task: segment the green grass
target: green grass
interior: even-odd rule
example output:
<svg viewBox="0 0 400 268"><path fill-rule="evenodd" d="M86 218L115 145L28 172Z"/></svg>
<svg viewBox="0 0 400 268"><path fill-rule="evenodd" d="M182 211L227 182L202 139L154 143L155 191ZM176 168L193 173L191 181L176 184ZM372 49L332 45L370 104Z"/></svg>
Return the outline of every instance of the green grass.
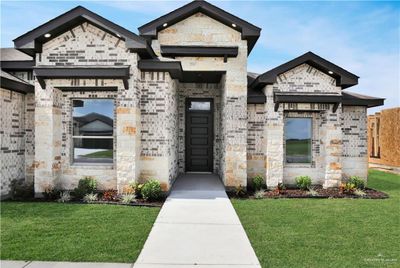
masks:
<svg viewBox="0 0 400 268"><path fill-rule="evenodd" d="M100 151L83 155L84 157L93 158L112 158L113 156L113 150L107 150L103 151Z"/></svg>
<svg viewBox="0 0 400 268"><path fill-rule="evenodd" d="M159 208L132 207L124 206L85 204L34 203L11 202L1 202L1 259L16 260L76 261L109 262L133 262L138 256L159 211Z"/></svg>
<svg viewBox="0 0 400 268"><path fill-rule="evenodd" d="M247 200L231 200L235 208L263 267L387 267L400 267L400 176L378 171L370 171L368 186L388 193L391 198L382 200L350 199L282 199Z"/></svg>

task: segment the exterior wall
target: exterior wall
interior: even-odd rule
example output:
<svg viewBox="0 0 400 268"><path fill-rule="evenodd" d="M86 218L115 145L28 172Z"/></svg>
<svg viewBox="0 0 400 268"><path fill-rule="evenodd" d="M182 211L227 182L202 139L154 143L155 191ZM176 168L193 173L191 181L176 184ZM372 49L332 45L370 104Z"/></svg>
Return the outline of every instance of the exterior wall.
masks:
<svg viewBox="0 0 400 268"><path fill-rule="evenodd" d="M24 180L25 176L25 95L11 91L6 89L0 88L0 113L1 117L0 132L0 156L1 198L7 197L11 189L10 188L11 181L15 179L20 180Z"/></svg>
<svg viewBox="0 0 400 268"><path fill-rule="evenodd" d="M265 114L264 137L266 145L265 175L267 187L274 187L281 182L288 184L293 184L296 176L303 175L307 175L311 177L314 184L322 184L326 187L333 187L338 185L341 180L342 172L342 165L341 161L342 149L341 109L340 106L334 114L332 111L334 105L320 104L295 103L293 104L281 104L276 112L274 111L273 92L297 92L320 93L336 93L340 94L341 88L336 86L336 82L333 78L306 64L302 64L285 73L279 75L275 84L266 86L264 90L267 100L265 107ZM313 118L312 155L312 164L288 164L285 159L284 128L285 117L309 117Z"/></svg>
<svg viewBox="0 0 400 268"><path fill-rule="evenodd" d="M368 159L369 163L371 163L395 167L400 167L400 123L400 108L384 109L379 113L372 115L368 116ZM380 148L380 158L371 157L372 153L372 132L376 130L376 120L379 119L379 138L378 145ZM375 126L373 128L373 123L375 123Z"/></svg>
<svg viewBox="0 0 400 268"><path fill-rule="evenodd" d="M367 145L367 111L366 107L358 106L345 106L344 105L342 115L343 150L342 160L343 170L343 176L347 177L354 176L358 176L366 180L367 180L368 172Z"/></svg>
<svg viewBox="0 0 400 268"><path fill-rule="evenodd" d="M142 81L141 86L140 110L141 114L141 137L140 160L140 169L139 180L144 181L152 178L157 179L161 182L163 190L168 190L177 176L178 172L178 109L177 86L175 81L171 79L168 73L162 72L142 72L141 77Z"/></svg>
<svg viewBox="0 0 400 268"><path fill-rule="evenodd" d="M56 185L62 188L69 189L74 188L83 176L93 176L98 180L100 188L106 189L111 188L121 190L129 181L136 180L139 173L137 156L140 151L140 136L139 83L137 65L137 55L130 53L126 50L124 41L99 29L88 23L84 23L42 45L44 51L36 56L37 65L67 66L72 65L130 65L130 71L129 88L125 89L122 80L104 79L46 79L46 89L42 89L38 82L35 83L36 106L35 121L35 161L34 165L35 181L35 191L38 195L49 185ZM71 98L104 98L106 97L115 99L114 138L114 161L113 165L101 164L74 164L71 158L72 143ZM72 88L78 86L95 88L99 86L118 88L116 92L93 91L89 92L59 91L57 87L68 87Z"/></svg>
<svg viewBox="0 0 400 268"><path fill-rule="evenodd" d="M158 33L158 40L154 40L152 45L156 53L159 53L159 45L193 45L216 46L238 46L239 50L237 58L228 58L226 63L222 57L176 57L182 64L183 70L188 71L227 71L221 82L221 138L221 151L224 153L221 155L220 174L222 179L226 187L232 187L240 185L245 186L247 183L247 161L246 157L247 153L247 41L241 39L241 33L201 13L198 13L194 15L166 28Z"/></svg>
<svg viewBox="0 0 400 268"><path fill-rule="evenodd" d="M248 104L247 109L248 126L247 147L247 170L248 184L251 184L251 179L257 175L261 175L265 180L266 170L265 162L266 156L266 148L264 127L265 119L265 104Z"/></svg>
<svg viewBox="0 0 400 268"><path fill-rule="evenodd" d="M179 121L178 143L179 161L179 172L184 174L185 170L185 117L186 109L185 107L187 98L212 98L214 103L214 116L213 114L214 122L214 137L213 141L214 145L213 160L213 167L214 173L219 174L221 169L220 168L220 161L222 153L221 150L221 85L217 84L201 84L187 83L183 83L178 85Z"/></svg>

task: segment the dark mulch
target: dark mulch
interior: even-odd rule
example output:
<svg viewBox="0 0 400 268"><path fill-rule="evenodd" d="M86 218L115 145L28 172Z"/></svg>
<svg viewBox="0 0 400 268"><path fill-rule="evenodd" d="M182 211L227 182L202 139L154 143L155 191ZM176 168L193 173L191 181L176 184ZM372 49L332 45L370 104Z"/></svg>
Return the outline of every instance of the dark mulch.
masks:
<svg viewBox="0 0 400 268"><path fill-rule="evenodd" d="M102 201L102 200L91 202L90 204L97 204L114 205L131 206L152 207L162 207L164 200L156 201L147 201L143 199L136 199L136 201L128 204L116 201ZM44 202L57 202L56 200L52 200L41 198L16 198L14 199L10 199L2 201L2 202L6 201L7 202L39 202L37 203ZM88 204L88 203L82 201L76 200L72 200L68 202L65 203L68 204Z"/></svg>
<svg viewBox="0 0 400 268"><path fill-rule="evenodd" d="M362 191L367 195L363 196L359 196L352 193L345 193L340 191L339 188L333 188L325 189L320 186L317 186L313 188L319 195L311 195L309 191L302 190L297 188L289 188L285 190L280 192L280 193L275 190L265 190L264 194L264 198L325 198L350 198L373 199L385 199L390 197L385 193L374 189L367 188ZM228 193L229 197L233 198L254 199L254 192L249 192L244 195L239 197L238 197L233 193Z"/></svg>

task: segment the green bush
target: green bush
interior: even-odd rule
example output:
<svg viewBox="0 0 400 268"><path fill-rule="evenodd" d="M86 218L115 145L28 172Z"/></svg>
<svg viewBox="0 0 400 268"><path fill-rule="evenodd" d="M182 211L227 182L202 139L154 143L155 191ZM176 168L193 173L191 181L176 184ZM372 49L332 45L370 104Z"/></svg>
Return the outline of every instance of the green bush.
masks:
<svg viewBox="0 0 400 268"><path fill-rule="evenodd" d="M133 190L133 192L136 196L136 198L140 198L144 197L142 195L142 189L144 185L145 184L143 184L136 182L133 181L129 183L129 185Z"/></svg>
<svg viewBox="0 0 400 268"><path fill-rule="evenodd" d="M299 176L295 178L296 184L300 189L305 190L309 189L311 186L311 178L308 176Z"/></svg>
<svg viewBox="0 0 400 268"><path fill-rule="evenodd" d="M263 186L263 182L264 180L262 176L260 175L256 175L258 176L255 176L252 180L254 190L257 191L261 190Z"/></svg>
<svg viewBox="0 0 400 268"><path fill-rule="evenodd" d="M141 193L144 199L150 201L152 201L157 200L161 198L162 192L161 186L159 181L153 179L146 182L141 189Z"/></svg>
<svg viewBox="0 0 400 268"><path fill-rule="evenodd" d="M360 177L356 176L351 176L348 181L348 183L356 185L355 186L355 188L360 189L361 189L361 190L365 188L365 184L364 179L363 181Z"/></svg>
<svg viewBox="0 0 400 268"><path fill-rule="evenodd" d="M82 179L79 180L78 187L77 186L74 190L74 196L77 198L82 199L86 194L93 193L97 190L97 184L96 180L92 177L87 176Z"/></svg>

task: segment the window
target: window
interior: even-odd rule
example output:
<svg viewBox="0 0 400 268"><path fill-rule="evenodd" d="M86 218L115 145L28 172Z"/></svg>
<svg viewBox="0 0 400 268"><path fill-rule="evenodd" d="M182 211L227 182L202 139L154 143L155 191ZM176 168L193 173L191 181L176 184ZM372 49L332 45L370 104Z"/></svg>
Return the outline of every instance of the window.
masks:
<svg viewBox="0 0 400 268"><path fill-rule="evenodd" d="M211 109L211 105L210 101L190 101L189 108L190 111L196 110L203 111L210 111Z"/></svg>
<svg viewBox="0 0 400 268"><path fill-rule="evenodd" d="M111 99L77 99L73 101L73 161L79 163L113 163L113 135L114 101Z"/></svg>
<svg viewBox="0 0 400 268"><path fill-rule="evenodd" d="M286 152L286 163L311 163L311 149L312 127L312 118L286 118L284 132L285 130Z"/></svg>

